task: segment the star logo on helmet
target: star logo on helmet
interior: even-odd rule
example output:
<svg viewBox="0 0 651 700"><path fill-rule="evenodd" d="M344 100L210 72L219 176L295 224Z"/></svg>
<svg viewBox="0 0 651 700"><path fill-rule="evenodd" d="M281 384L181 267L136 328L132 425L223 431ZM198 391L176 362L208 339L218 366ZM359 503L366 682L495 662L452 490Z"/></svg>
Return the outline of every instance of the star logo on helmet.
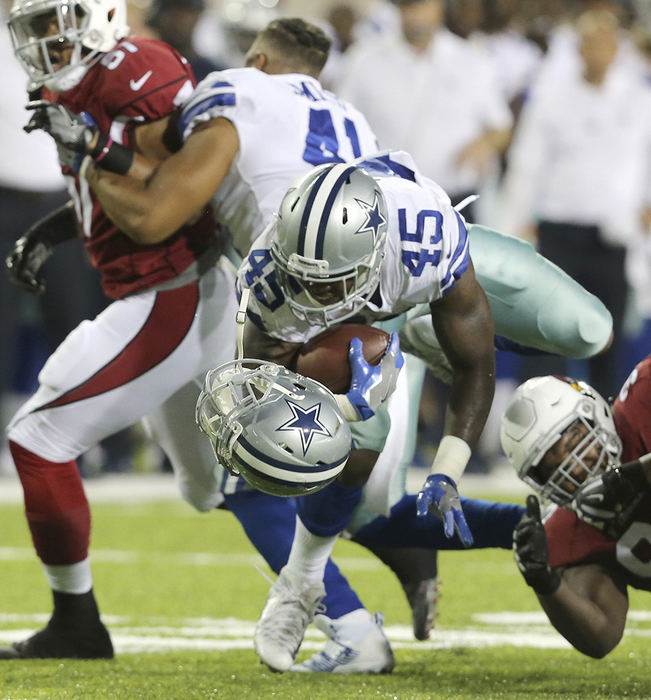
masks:
<svg viewBox="0 0 651 700"><path fill-rule="evenodd" d="M381 210L381 204L377 192L374 192L374 200L372 205L362 200L356 198L355 200L365 212L367 218L363 225L358 230L356 233L363 233L372 231L375 239L378 235L378 230L382 225L386 224L386 219Z"/></svg>
<svg viewBox="0 0 651 700"><path fill-rule="evenodd" d="M287 399L284 400L292 412L292 418L278 428L277 431L298 431L300 435L303 451L303 455L305 455L310 446L312 440L315 435L324 435L332 438L331 434L323 424L319 421L319 417L321 406L320 402L307 409Z"/></svg>

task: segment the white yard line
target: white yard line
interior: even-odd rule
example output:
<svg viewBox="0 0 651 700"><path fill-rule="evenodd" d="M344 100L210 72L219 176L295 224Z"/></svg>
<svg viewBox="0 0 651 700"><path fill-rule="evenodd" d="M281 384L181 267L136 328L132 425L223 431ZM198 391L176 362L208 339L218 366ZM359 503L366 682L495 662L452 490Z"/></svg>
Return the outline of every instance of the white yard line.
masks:
<svg viewBox="0 0 651 700"><path fill-rule="evenodd" d="M141 653L162 651L189 650L222 651L237 649L253 649L253 636L254 622L242 621L240 630L233 629L226 636L218 625L214 630L205 627L200 630L167 627L163 628L129 628L109 627L116 653ZM447 648L509 646L541 648L569 648L568 643L553 632L515 632L507 630L499 632L469 629L436 631L430 640L422 642L414 641L410 627L390 626L384 629L394 649L431 650ZM0 644L6 644L24 639L32 634L35 629L0 630ZM322 649L326 638L309 631L301 649L311 651Z"/></svg>
<svg viewBox="0 0 651 700"><path fill-rule="evenodd" d="M169 618L157 617L133 619L122 616L107 616L103 617L109 627L117 653L142 653L184 650L223 651L235 649L253 649L252 640L255 622L233 618ZM404 625L388 625L384 629L394 649L427 650L454 648L473 648L509 646L549 649L567 649L571 646L554 630L541 613L525 613L505 612L496 614L478 614L472 617L477 623L484 622L488 628L472 627L460 629L435 629L430 640L419 643L413 639L411 627ZM48 614L21 615L0 613L0 624L21 624L26 626L20 629L0 630L0 644L6 644L25 638L48 619ZM302 649L314 651L322 648L326 638L318 630L308 628ZM649 611L630 611L630 620L649 622L651 618ZM651 635L651 630L633 628L626 631L627 636L644 637Z"/></svg>
<svg viewBox="0 0 651 700"><path fill-rule="evenodd" d="M153 562L205 567L209 566L220 567L226 566L235 567L262 568L266 569L267 565L263 558L257 554L193 552L172 552L150 551L145 552L122 550L93 549L89 557L93 563L127 564ZM378 560L360 557L344 557L337 557L337 564L349 571L379 571L386 567ZM32 548L7 547L0 547L0 561L37 561L37 556Z"/></svg>

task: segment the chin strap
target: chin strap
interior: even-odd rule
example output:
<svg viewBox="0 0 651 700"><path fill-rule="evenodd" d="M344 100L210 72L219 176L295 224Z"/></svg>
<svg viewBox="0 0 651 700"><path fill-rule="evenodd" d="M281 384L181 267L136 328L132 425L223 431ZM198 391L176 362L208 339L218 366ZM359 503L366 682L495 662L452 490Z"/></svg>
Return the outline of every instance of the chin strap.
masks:
<svg viewBox="0 0 651 700"><path fill-rule="evenodd" d="M479 199L480 195L474 194L468 196L454 206L454 209L458 212L460 212L475 201Z"/></svg>
<svg viewBox="0 0 651 700"><path fill-rule="evenodd" d="M246 319L246 315L250 294L250 289L243 287L239 307L236 315L237 333L237 359L241 361L244 357L243 351L244 333Z"/></svg>

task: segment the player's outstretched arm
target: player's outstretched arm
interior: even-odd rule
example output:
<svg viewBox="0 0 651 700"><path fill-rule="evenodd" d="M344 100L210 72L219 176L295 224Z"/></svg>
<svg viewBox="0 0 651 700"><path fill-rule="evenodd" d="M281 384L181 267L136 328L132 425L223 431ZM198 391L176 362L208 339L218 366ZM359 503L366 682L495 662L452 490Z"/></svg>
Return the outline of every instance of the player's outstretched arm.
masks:
<svg viewBox="0 0 651 700"><path fill-rule="evenodd" d="M540 510L537 498L531 494L527 499L527 510L514 530L513 544L516 563L526 582L536 593L540 603L553 626L579 651L594 658L601 658L610 652L619 642L623 634L628 606L625 584L617 580L617 573L609 571L599 564L578 565L567 569L561 574L549 564L546 534L540 516Z"/></svg>
<svg viewBox="0 0 651 700"><path fill-rule="evenodd" d="M446 296L430 305L434 329L443 351L450 362L453 372L451 391L446 414L445 431L431 469L431 474L419 495L418 513L423 516L430 510L444 519L446 535L452 536L452 525L466 545L472 544L472 536L465 520L458 498L457 483L464 470L485 423L493 397L495 378L492 317L486 296L476 278L471 261L468 268Z"/></svg>
<svg viewBox="0 0 651 700"><path fill-rule="evenodd" d="M492 403L495 381L494 333L492 315L485 293L476 278L471 261L468 268L447 295L430 305L433 325L441 346L452 367L453 373L450 398L447 406L445 433L462 439L472 448L479 438Z"/></svg>

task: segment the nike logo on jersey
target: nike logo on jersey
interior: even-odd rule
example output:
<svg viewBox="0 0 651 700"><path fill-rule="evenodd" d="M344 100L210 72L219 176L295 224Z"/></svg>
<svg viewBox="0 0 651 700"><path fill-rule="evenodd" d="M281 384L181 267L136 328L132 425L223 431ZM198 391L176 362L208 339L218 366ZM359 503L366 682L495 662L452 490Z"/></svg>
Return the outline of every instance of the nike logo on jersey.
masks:
<svg viewBox="0 0 651 700"><path fill-rule="evenodd" d="M140 79L136 80L131 79L129 84L131 89L134 91L139 91L142 87L152 75L152 70L148 70Z"/></svg>

